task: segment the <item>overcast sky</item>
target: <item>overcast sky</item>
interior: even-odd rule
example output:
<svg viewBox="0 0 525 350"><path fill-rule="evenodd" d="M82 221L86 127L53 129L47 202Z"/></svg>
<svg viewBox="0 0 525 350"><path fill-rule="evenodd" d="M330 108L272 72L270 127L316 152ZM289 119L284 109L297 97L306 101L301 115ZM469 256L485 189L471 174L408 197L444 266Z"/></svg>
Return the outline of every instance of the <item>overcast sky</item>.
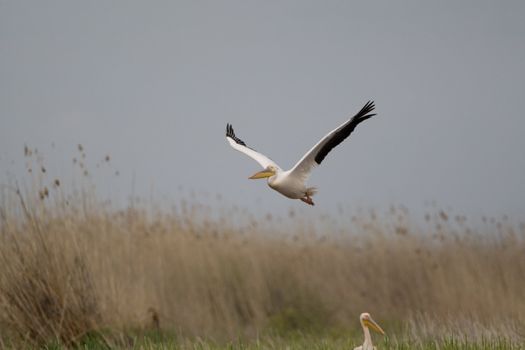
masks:
<svg viewBox="0 0 525 350"><path fill-rule="evenodd" d="M23 144L37 148L45 155L48 181L59 176L65 184L79 175L72 170L79 142L84 146L91 176L100 193L117 201L133 193L177 203L183 193L195 192L206 202L206 193L252 211L279 212L294 208L316 212L334 212L338 206L386 207L397 203L418 210L432 201L460 212L495 215L505 213L522 219L525 204L525 1L510 1L292 1L0 1L0 180L24 179ZM319 138L357 112L369 100L375 100L378 115L358 126L350 138L332 151L312 176L308 184L319 188L314 209L287 199L268 188L265 182L246 179L260 168L257 163L230 148L224 137L225 123L232 123L240 138L287 169L293 165ZM108 153L111 163L95 167Z"/></svg>

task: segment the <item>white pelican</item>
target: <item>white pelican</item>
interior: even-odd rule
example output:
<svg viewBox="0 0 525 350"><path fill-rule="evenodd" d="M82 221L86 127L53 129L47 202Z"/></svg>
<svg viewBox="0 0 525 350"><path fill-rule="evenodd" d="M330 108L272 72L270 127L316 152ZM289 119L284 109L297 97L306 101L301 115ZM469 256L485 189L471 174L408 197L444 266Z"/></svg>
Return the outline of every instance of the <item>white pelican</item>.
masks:
<svg viewBox="0 0 525 350"><path fill-rule="evenodd" d="M354 350L375 350L376 348L372 343L371 335L369 330L369 326L373 330L385 336L385 332L382 329L371 317L369 313L362 313L360 316L360 322L362 326L364 334L364 341L363 345L354 348Z"/></svg>
<svg viewBox="0 0 525 350"><path fill-rule="evenodd" d="M287 197L293 199L299 199L310 205L314 205L311 197L317 192L315 187L306 187L306 182L312 169L321 163L329 152L349 136L358 124L366 120L376 114L368 114L375 109L374 101L368 101L365 105L355 116L327 134L300 159L291 170L284 171L273 161L267 157L249 147L240 139L235 134L232 125L227 124L226 129L226 138L233 148L249 156L259 163L265 169L251 176L250 179L257 179L268 178L268 185L275 190Z"/></svg>

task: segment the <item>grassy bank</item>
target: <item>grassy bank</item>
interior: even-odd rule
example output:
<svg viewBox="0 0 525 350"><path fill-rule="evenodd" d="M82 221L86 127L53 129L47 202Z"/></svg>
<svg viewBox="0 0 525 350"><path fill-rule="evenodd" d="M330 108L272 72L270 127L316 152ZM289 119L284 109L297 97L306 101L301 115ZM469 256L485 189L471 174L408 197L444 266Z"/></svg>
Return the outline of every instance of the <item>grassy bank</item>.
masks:
<svg viewBox="0 0 525 350"><path fill-rule="evenodd" d="M214 342L210 340L194 339L182 339L174 337L149 335L145 337L128 337L124 340L116 341L108 341L97 339L90 339L83 342L79 347L86 349L104 349L132 347L138 349L149 349L153 350L162 349L187 350L276 350L280 349L297 350L309 349L314 350L343 350L352 349L362 343L362 339L340 337L298 334L284 338L277 336L260 338L249 341ZM403 350L413 349L418 350L516 350L523 349L523 344L509 342L505 339L494 339L490 340L470 341L463 339L446 338L425 341L405 339L401 340L394 340L386 339L376 341L375 345L378 349ZM62 349L61 345L53 348Z"/></svg>

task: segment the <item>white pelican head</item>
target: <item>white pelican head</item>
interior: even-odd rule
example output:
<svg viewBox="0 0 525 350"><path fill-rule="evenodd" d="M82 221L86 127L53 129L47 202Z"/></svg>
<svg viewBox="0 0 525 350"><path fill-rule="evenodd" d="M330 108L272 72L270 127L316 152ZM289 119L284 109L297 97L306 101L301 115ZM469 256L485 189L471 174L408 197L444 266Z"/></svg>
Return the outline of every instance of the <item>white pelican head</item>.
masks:
<svg viewBox="0 0 525 350"><path fill-rule="evenodd" d="M268 165L265 169L256 173L250 177L248 178L251 179L257 179L268 178L273 176L277 174L278 168L272 165Z"/></svg>
<svg viewBox="0 0 525 350"><path fill-rule="evenodd" d="M369 328L383 335L385 335L385 333L382 329L371 317L369 313L362 313L360 316L360 321L363 328Z"/></svg>

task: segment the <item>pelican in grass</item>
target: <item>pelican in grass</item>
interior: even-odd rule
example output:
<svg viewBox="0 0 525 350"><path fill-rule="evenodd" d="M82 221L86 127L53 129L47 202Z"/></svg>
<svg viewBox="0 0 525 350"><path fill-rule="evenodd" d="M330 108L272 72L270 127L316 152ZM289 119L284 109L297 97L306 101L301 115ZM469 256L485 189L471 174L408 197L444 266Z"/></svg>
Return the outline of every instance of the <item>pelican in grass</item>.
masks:
<svg viewBox="0 0 525 350"><path fill-rule="evenodd" d="M364 335L364 341L363 345L354 348L354 350L374 350L377 348L373 345L371 336L369 328L385 336L385 332L382 329L371 317L369 313L362 313L360 316L360 322L363 329Z"/></svg>
<svg viewBox="0 0 525 350"><path fill-rule="evenodd" d="M315 187L306 187L306 182L312 170L315 166L320 165L329 152L349 136L358 124L377 114L370 114L375 108L373 101L369 101L364 106L355 116L327 134L314 146L289 170L284 171L273 161L264 155L247 146L246 143L236 136L233 128L231 124L227 124L226 129L226 138L233 148L247 155L259 163L264 169L252 175L249 179L261 179L266 178L270 187L285 196L292 199L298 199L310 205L315 205L311 198L317 191Z"/></svg>

